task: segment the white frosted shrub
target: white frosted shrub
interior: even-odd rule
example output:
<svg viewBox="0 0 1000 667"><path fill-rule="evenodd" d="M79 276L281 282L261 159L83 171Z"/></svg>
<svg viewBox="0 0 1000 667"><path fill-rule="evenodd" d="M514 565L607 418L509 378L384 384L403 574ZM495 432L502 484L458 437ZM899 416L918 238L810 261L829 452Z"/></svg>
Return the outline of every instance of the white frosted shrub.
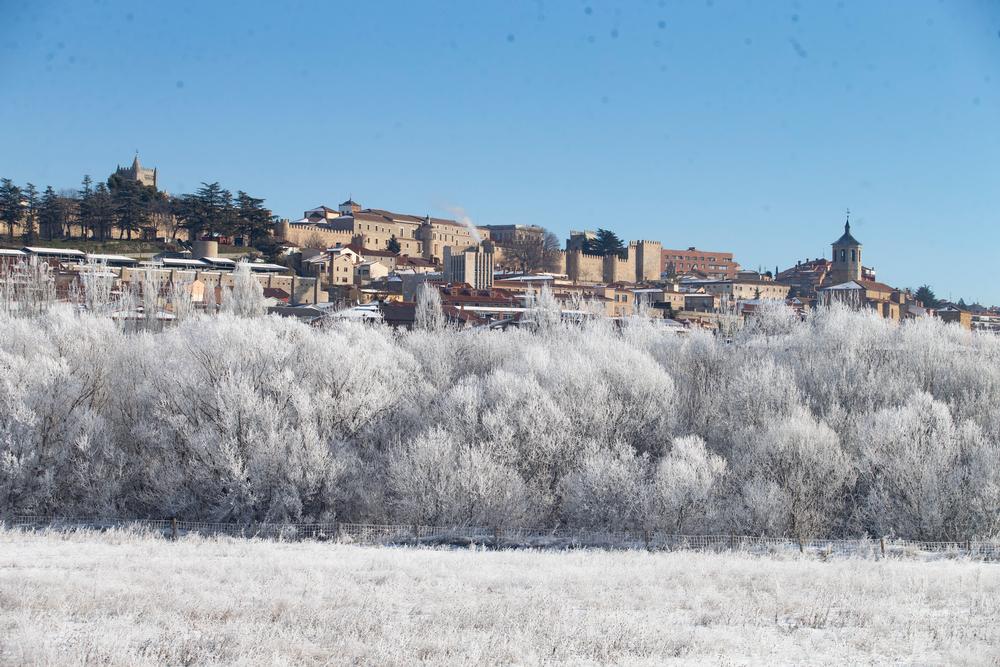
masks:
<svg viewBox="0 0 1000 667"><path fill-rule="evenodd" d="M247 267L238 268L234 294L224 295L222 314L193 313L179 293L157 285L157 310L168 302L181 320L164 327L124 325L108 314L143 304L139 275L135 294L83 312L52 301L46 271L36 265L18 294L0 292L0 514L79 514L247 521L319 520L613 528L815 536L871 534L934 539L997 535L1000 527L1000 339L925 319L897 326L872 315L834 307L810 313L804 322L772 306L729 338L694 330L680 336L635 317L616 327L601 319L570 323L556 319L549 295L537 298L538 326L501 331L445 328L426 293L421 327L409 332L350 321L311 327L291 319L259 316L263 302ZM94 284L92 296L100 302L103 287Z"/></svg>
<svg viewBox="0 0 1000 667"><path fill-rule="evenodd" d="M561 493L563 499L562 510L565 519L572 525L605 529L636 529L644 527L648 489L646 458L637 455L628 447L621 445L608 449L597 449L585 456L578 470L567 475L563 481Z"/></svg>
<svg viewBox="0 0 1000 667"><path fill-rule="evenodd" d="M817 421L804 410L770 426L761 436L757 443L745 445L735 456L740 466L733 471L743 486L743 503L751 517L740 522L750 527L753 532L781 532L805 539L823 534L836 520L844 504L848 486L854 482L855 473L851 461L840 447L837 435L823 421Z"/></svg>
<svg viewBox="0 0 1000 667"><path fill-rule="evenodd" d="M670 451L658 463L650 491L651 521L660 529L677 533L702 533L711 532L716 505L720 498L721 482L726 472L726 463L724 459L707 451L704 440L697 436L684 436L673 441Z"/></svg>
<svg viewBox="0 0 1000 667"><path fill-rule="evenodd" d="M531 514L530 499L526 486L517 473L496 460L485 448L456 442L442 429L432 429L398 448L388 463L387 480L390 507L396 520L422 525L461 526L467 525L497 527L520 526L530 523Z"/></svg>

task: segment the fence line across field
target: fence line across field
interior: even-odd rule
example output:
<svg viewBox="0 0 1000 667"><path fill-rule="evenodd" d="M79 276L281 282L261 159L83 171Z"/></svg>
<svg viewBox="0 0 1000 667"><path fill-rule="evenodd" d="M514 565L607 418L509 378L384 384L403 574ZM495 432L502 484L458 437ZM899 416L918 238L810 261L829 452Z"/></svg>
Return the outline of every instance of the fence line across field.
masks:
<svg viewBox="0 0 1000 667"><path fill-rule="evenodd" d="M33 530L103 530L127 528L158 532L174 538L187 534L296 540L301 539L325 540L366 545L455 545L478 544L503 547L597 547L705 551L745 551L752 552L795 551L824 554L853 555L898 553L912 551L960 554L1000 560L1000 541L925 541L882 538L828 539L799 540L792 537L773 537L738 535L689 535L652 531L553 528L522 528L412 525L335 522L281 523L258 522L244 523L193 521L177 519L146 519L15 516L0 519L0 526Z"/></svg>

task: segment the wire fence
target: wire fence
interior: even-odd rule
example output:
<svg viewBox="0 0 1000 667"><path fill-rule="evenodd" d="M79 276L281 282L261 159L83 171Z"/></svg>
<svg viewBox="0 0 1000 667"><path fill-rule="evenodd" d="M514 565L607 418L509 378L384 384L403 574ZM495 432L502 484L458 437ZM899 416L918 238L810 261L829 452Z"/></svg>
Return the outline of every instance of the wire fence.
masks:
<svg viewBox="0 0 1000 667"><path fill-rule="evenodd" d="M149 532L173 539L189 535L290 540L312 540L375 546L468 546L479 545L492 548L542 548L555 549L580 548L643 549L661 551L699 551L720 552L735 551L759 554L794 552L822 556L872 557L918 555L964 556L987 560L1000 560L1000 540L926 541L883 538L827 539L802 540L792 537L775 537L736 535L685 535L659 531L599 530L572 528L530 528L404 525L337 522L281 523L256 522L248 523L209 522L174 519L139 519L16 516L0 520L1 527L36 531L127 530Z"/></svg>

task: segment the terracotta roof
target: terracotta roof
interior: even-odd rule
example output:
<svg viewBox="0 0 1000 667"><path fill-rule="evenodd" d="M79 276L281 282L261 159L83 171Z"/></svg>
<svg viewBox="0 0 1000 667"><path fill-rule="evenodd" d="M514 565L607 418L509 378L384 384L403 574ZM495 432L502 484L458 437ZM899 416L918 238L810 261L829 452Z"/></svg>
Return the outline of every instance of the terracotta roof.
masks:
<svg viewBox="0 0 1000 667"><path fill-rule="evenodd" d="M362 248L356 251L363 256L386 257L398 257L398 253L386 250L370 249L366 248Z"/></svg>
<svg viewBox="0 0 1000 667"><path fill-rule="evenodd" d="M290 294L285 290L278 288L268 288L266 286L263 290L263 296L266 298L274 298L283 301L288 301Z"/></svg>
<svg viewBox="0 0 1000 667"><path fill-rule="evenodd" d="M442 306L443 313L450 319L473 324L482 324L486 322L486 320L468 311L446 304Z"/></svg>
<svg viewBox="0 0 1000 667"><path fill-rule="evenodd" d="M405 255L401 255L397 261L397 266L423 266L432 267L436 265L434 261L418 257L412 257Z"/></svg>
<svg viewBox="0 0 1000 667"><path fill-rule="evenodd" d="M355 219L376 222L387 222L418 224L426 222L436 225L444 225L465 228L464 224L455 220L425 216L418 216L396 213L391 211L380 209L367 208L352 214Z"/></svg>
<svg viewBox="0 0 1000 667"><path fill-rule="evenodd" d="M867 290L885 292L893 292L897 289L883 283L875 281L860 280L855 281L856 282Z"/></svg>

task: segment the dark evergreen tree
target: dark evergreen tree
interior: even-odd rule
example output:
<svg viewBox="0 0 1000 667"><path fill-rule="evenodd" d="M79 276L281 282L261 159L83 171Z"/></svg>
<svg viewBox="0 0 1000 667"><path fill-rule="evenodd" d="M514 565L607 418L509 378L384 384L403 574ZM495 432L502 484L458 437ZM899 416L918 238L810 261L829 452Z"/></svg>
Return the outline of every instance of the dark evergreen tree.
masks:
<svg viewBox="0 0 1000 667"><path fill-rule="evenodd" d="M232 208L231 197L230 193L222 188L218 182L205 183L193 194L184 195L175 201L174 213L184 221L183 225L189 232L191 238L195 239L205 236L210 236L221 233L223 225L230 214L227 210Z"/></svg>
<svg viewBox="0 0 1000 667"><path fill-rule="evenodd" d="M401 250L401 246L397 238L393 234L389 240L388 240L386 248L388 251L398 254Z"/></svg>
<svg viewBox="0 0 1000 667"><path fill-rule="evenodd" d="M131 240L133 233L139 231L150 222L149 202L142 186L134 181L122 180L112 192L117 225L119 229L119 238L126 237Z"/></svg>
<svg viewBox="0 0 1000 667"><path fill-rule="evenodd" d="M88 223L93 237L99 240L107 240L111 235L111 231L115 221L115 207L113 199L105 183L98 183L90 199Z"/></svg>
<svg viewBox="0 0 1000 667"><path fill-rule="evenodd" d="M617 255L622 256L625 252L625 247L623 242L613 231L599 228L596 233L595 238L586 240L584 251L589 254L604 255Z"/></svg>
<svg viewBox="0 0 1000 667"><path fill-rule="evenodd" d="M88 230L93 230L93 190L92 181L89 175L85 175L82 182L80 190L78 192L79 212L77 221L80 227L80 238L86 238Z"/></svg>
<svg viewBox="0 0 1000 667"><path fill-rule="evenodd" d="M14 240L14 229L20 222L24 213L24 206L22 193L19 187L10 179L5 178L0 181L0 218L7 226L9 240Z"/></svg>
<svg viewBox="0 0 1000 667"><path fill-rule="evenodd" d="M24 216L24 222L23 226L22 237L26 243L31 244L36 240L38 229L38 219L40 200L36 186L32 183L28 183L23 192L23 200L26 205Z"/></svg>
<svg viewBox="0 0 1000 667"><path fill-rule="evenodd" d="M915 298L922 303L925 308L938 308L939 302L930 286L925 284L918 289L915 294Z"/></svg>
<svg viewBox="0 0 1000 667"><path fill-rule="evenodd" d="M39 208L39 222L42 236L47 239L51 240L57 236L62 237L62 208L59 201L59 198L51 186L47 186L44 191L41 200Z"/></svg>

